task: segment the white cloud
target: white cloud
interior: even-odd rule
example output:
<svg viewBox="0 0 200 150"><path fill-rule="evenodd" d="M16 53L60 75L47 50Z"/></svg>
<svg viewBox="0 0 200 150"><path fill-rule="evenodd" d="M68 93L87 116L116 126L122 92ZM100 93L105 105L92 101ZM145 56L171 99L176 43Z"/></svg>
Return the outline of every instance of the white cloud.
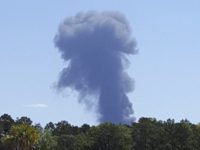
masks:
<svg viewBox="0 0 200 150"><path fill-rule="evenodd" d="M27 104L23 105L23 107L36 108L47 108L49 106L47 104L39 103L35 104Z"/></svg>

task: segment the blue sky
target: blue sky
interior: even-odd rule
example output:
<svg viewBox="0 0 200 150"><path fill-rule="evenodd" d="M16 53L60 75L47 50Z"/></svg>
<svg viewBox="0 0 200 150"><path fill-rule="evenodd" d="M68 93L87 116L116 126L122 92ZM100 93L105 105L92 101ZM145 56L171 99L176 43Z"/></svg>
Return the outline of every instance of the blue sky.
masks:
<svg viewBox="0 0 200 150"><path fill-rule="evenodd" d="M78 103L76 99L76 92L67 90L63 93L57 93L53 87L58 78L59 72L65 64L61 59L57 49L54 46L53 39L57 31L58 25L67 17L75 14L80 11L94 10L101 11L107 10L112 11L119 11L125 14L130 23L133 30L133 35L136 39L138 44L139 54L129 58L130 64L128 71L130 76L134 78L135 82L135 91L129 94L135 113L136 118L143 117L153 117L164 120L168 118L173 118L178 121L181 119L186 118L195 123L200 122L200 111L199 107L200 103L200 79L200 71L199 67L200 61L200 22L199 18L200 14L200 1L196 0L187 1L179 0L174 1L172 0L165 1L153 0L149 1L139 0L118 0L87 0L59 1L37 0L31 1L23 0L15 1L7 0L1 2L0 9L1 26L0 27L0 84L0 114L8 113L14 117L26 116L30 117L35 123L39 122L44 124L50 121L56 122L60 120L66 120L73 124L78 125L85 123L92 124L96 124L96 115L93 110L87 111L84 105Z"/></svg>

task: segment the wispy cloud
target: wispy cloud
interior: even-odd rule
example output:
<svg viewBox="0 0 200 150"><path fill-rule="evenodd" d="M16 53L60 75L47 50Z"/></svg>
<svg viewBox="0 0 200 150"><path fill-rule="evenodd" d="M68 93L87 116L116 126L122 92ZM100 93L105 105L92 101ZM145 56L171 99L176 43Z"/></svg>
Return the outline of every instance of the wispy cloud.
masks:
<svg viewBox="0 0 200 150"><path fill-rule="evenodd" d="M23 107L36 108L47 108L49 106L47 104L39 103L35 104L24 104Z"/></svg>

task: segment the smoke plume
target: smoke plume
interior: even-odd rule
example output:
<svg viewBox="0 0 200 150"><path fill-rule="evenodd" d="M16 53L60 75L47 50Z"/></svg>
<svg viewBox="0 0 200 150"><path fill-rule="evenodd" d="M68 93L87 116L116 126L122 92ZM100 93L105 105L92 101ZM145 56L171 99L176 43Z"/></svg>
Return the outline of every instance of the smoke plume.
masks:
<svg viewBox="0 0 200 150"><path fill-rule="evenodd" d="M128 60L126 59L126 55L136 54L136 42L131 36L131 30L127 20L126 20L125 16L118 12L98 12L92 11L90 12L81 12L74 16L66 19L64 21L60 26L57 34L54 39L55 45L59 50L63 59L67 62L69 62L67 66L62 70L56 87L60 90L68 87L74 89L80 93L80 95L84 95L97 94L98 98L97 103L97 110L100 115L99 120L101 122L109 121L115 123L129 123L133 121L130 117L133 113L132 105L127 96L126 93L132 91L132 79L125 73L124 68L126 67Z"/></svg>

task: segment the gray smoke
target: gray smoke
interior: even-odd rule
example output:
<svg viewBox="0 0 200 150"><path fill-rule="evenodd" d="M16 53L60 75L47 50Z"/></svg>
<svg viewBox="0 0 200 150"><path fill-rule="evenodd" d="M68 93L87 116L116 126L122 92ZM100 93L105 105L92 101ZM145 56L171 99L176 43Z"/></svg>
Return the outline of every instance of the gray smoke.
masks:
<svg viewBox="0 0 200 150"><path fill-rule="evenodd" d="M136 42L131 36L131 29L124 15L118 12L103 12L101 13L92 11L87 13L81 12L74 16L66 19L64 21L59 27L58 33L55 37L55 45L59 50L64 60L70 63L61 72L57 87L60 90L69 87L74 89L82 95L98 94L98 112L100 115L99 121L104 122L109 121L115 123L129 123L134 120L129 116L133 114L132 105L127 96L126 93L132 91L132 81L128 75L124 72L124 68L127 64L126 55L135 54L136 52Z"/></svg>

